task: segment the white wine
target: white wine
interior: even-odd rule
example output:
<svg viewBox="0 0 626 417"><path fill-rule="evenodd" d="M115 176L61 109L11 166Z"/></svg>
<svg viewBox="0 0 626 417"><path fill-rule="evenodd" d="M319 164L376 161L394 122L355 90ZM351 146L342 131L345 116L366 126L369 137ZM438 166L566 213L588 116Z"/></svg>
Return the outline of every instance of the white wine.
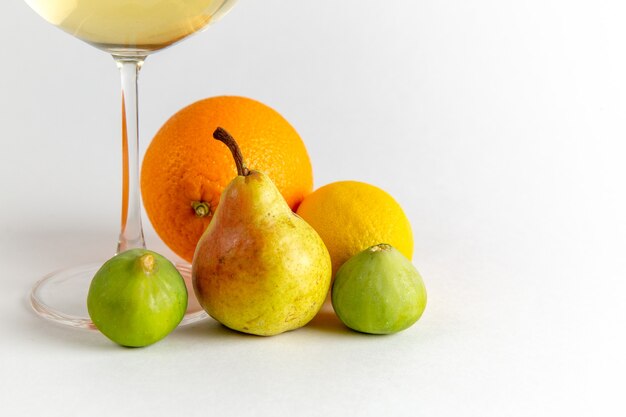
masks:
<svg viewBox="0 0 626 417"><path fill-rule="evenodd" d="M25 0L29 5L46 20L78 38L104 50L115 53L133 52L146 53L164 48L203 28L220 17L231 8L236 0Z"/></svg>

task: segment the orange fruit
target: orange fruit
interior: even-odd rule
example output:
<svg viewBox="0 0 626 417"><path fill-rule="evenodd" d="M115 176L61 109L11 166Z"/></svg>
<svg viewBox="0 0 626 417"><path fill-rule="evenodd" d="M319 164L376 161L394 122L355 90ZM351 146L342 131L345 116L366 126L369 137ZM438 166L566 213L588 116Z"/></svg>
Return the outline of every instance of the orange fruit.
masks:
<svg viewBox="0 0 626 417"><path fill-rule="evenodd" d="M411 261L413 253L413 236L409 221L401 207L388 193L373 185L355 181L340 181L323 186L307 196L297 209L297 213L317 231L328 248L331 258L334 276L341 265L354 255L374 245L385 243L393 246Z"/></svg>
<svg viewBox="0 0 626 417"><path fill-rule="evenodd" d="M277 112L264 104L248 98L232 96L219 96L198 101L180 110L169 119L156 134L146 152L142 163L141 182L142 198L146 212L156 232L166 245L182 258L191 262L198 240L208 225L219 202L221 192L237 174L236 167L230 152L224 144L212 138L212 134L218 126L227 130L237 141L249 168L265 172L273 181L291 208L295 210L304 197L312 191L313 179L311 163L305 146L295 129Z"/></svg>

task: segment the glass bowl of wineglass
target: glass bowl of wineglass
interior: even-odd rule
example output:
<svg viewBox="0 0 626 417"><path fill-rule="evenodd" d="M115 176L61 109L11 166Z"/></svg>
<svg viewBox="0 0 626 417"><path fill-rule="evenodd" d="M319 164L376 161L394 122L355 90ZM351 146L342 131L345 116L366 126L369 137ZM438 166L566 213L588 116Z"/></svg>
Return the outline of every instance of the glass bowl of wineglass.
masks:
<svg viewBox="0 0 626 417"><path fill-rule="evenodd" d="M172 45L204 29L218 20L233 7L237 0L25 0L28 5L47 21L77 38L111 55L120 71L122 91L122 194L121 227L116 253L133 248L145 248L141 216L141 202L139 184L139 172L138 103L137 80L139 72L145 60L149 55ZM33 286L30 297L32 308L41 316L58 323L78 328L95 329L87 313L86 299L91 279L103 262L73 267L52 273L44 277ZM191 290L189 307L181 325L188 324L204 318L206 314L195 301ZM180 264L178 266L190 289L190 271L188 265Z"/></svg>

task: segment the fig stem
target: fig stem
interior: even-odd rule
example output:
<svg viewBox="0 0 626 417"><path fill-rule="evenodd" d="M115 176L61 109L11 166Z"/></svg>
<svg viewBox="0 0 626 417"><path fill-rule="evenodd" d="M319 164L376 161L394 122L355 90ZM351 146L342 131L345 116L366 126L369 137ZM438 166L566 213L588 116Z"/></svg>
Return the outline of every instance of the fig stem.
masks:
<svg viewBox="0 0 626 417"><path fill-rule="evenodd" d="M228 147L232 154L236 164L237 168L238 175L243 176L248 176L250 172L245 163L240 149L234 138L224 129L220 127L217 127L213 134L214 139L218 140L222 142Z"/></svg>
<svg viewBox="0 0 626 417"><path fill-rule="evenodd" d="M155 260L153 255L149 253L142 255L139 259L140 264L143 270L146 274L149 274L153 272L155 267Z"/></svg>
<svg viewBox="0 0 626 417"><path fill-rule="evenodd" d="M207 203L203 201L193 201L191 204L196 216L201 218L206 216L210 214L211 213L210 204Z"/></svg>
<svg viewBox="0 0 626 417"><path fill-rule="evenodd" d="M384 243L383 243L372 246L368 249L370 252L387 251L391 250L392 248L392 246L388 244Z"/></svg>

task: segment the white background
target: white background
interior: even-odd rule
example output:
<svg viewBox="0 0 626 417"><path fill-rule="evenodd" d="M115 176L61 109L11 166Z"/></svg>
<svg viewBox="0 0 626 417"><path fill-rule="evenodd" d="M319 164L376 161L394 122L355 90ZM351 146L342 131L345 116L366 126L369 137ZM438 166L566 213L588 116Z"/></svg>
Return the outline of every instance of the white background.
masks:
<svg viewBox="0 0 626 417"><path fill-rule="evenodd" d="M205 32L148 59L140 77L142 149L169 115L198 98L235 93L260 100L279 110L300 132L312 157L316 186L343 179L364 180L388 190L402 204L413 225L416 246L414 260L429 289L429 304L423 318L408 331L387 337L369 337L347 331L329 314L301 330L266 339L232 333L210 320L177 330L163 341L144 349L121 349L99 334L52 326L32 314L26 298L32 283L49 271L107 257L113 252L118 231L121 175L118 74L110 57L49 25L18 0L0 2L2 50L0 72L0 398L3 416L193 415L214 416L274 415L533 416L624 415L626 299L626 8L621 1L371 0L241 0L228 16ZM153 248L163 248L147 223L148 244Z"/></svg>

